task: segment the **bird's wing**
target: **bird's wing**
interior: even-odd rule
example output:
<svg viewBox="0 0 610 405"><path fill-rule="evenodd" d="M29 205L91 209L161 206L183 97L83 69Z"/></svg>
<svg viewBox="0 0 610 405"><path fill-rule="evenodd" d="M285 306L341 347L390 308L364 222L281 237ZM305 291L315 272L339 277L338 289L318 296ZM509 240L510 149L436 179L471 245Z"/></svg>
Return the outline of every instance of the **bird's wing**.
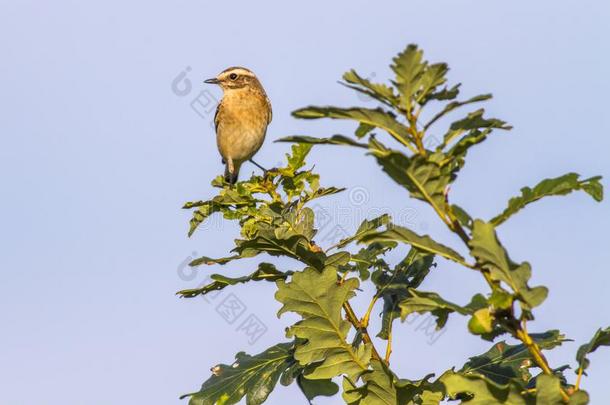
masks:
<svg viewBox="0 0 610 405"><path fill-rule="evenodd" d="M273 113L271 103L268 97L265 96L265 98L268 108L268 115L267 124L268 124L272 121Z"/></svg>
<svg viewBox="0 0 610 405"><path fill-rule="evenodd" d="M222 106L222 99L218 104L216 109L214 117L215 131L218 132L219 120L220 117L219 117Z"/></svg>

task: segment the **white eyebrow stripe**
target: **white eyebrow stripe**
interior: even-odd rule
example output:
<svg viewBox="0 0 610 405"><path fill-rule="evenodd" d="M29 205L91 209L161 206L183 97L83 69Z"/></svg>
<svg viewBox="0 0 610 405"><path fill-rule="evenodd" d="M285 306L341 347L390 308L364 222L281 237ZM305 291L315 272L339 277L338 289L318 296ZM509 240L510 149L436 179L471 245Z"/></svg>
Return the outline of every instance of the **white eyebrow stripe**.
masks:
<svg viewBox="0 0 610 405"><path fill-rule="evenodd" d="M225 75L229 75L235 73L239 75L255 77L254 73L246 69L242 68L236 68L225 71L221 74Z"/></svg>

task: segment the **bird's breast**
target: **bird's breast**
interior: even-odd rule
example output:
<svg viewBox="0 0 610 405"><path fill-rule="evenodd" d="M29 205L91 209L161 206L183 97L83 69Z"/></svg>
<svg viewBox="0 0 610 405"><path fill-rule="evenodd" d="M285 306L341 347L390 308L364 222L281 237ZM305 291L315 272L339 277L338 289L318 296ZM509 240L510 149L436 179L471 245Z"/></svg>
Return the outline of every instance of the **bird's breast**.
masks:
<svg viewBox="0 0 610 405"><path fill-rule="evenodd" d="M217 139L220 152L225 158L230 157L235 160L247 160L257 151L263 143L269 118L269 110L265 96L259 96L250 92L230 92L224 96L219 109L218 115Z"/></svg>

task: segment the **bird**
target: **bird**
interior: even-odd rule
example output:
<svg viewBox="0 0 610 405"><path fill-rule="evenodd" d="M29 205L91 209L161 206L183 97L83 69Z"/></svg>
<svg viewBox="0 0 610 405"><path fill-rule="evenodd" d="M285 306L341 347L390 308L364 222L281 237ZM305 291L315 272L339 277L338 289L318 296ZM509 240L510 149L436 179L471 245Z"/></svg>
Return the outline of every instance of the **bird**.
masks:
<svg viewBox="0 0 610 405"><path fill-rule="evenodd" d="M234 66L224 70L215 77L204 81L204 83L219 85L223 91L223 96L217 106L214 118L217 144L225 169L224 176L226 183L235 184L238 178L240 167L244 162L249 161L264 170L264 168L253 161L252 157L256 154L263 144L268 126L272 119L272 109L270 101L260 81L252 71L244 67Z"/></svg>

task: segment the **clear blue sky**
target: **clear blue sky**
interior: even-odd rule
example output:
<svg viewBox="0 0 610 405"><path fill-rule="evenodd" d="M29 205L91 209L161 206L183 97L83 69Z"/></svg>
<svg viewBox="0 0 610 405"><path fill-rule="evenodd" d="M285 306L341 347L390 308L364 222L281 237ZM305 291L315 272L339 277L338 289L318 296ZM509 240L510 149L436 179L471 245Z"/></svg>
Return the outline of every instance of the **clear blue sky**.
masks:
<svg viewBox="0 0 610 405"><path fill-rule="evenodd" d="M258 352L283 339L283 329L292 319L276 319L272 285L233 288L232 292L247 307L241 319L230 325L214 309L229 293L210 301L178 299L173 292L202 283L208 272L219 270L238 275L252 270L252 260L218 269L203 269L188 281L180 266L193 252L214 256L226 254L238 229L216 221L190 239L186 237L189 213L180 209L182 202L212 196L209 181L222 171L207 113L200 117L189 105L204 87L201 81L232 65L245 65L257 73L272 99L275 117L257 161L270 167L280 160L288 146L270 141L289 134L325 135L353 131L351 123L309 122L292 119L289 111L309 104L370 105L336 83L342 73L353 67L366 76L386 79L390 58L412 41L422 46L431 60L450 63L450 77L463 83L464 96L493 91L489 112L514 124L513 132L498 134L475 150L453 190L454 200L480 218L490 218L523 186L570 171L610 178L608 95L610 91L610 4L600 1L311 1L306 3L181 1L0 1L0 169L2 198L0 204L0 405L86 405L179 404L178 395L197 389L216 362L230 362L237 351ZM575 349L601 326L610 326L609 203L597 204L583 194L539 202L501 227L500 236L515 260L530 260L534 270L533 283L549 285L550 297L538 311L532 332L558 328L574 340L549 356L553 365L574 364ZM336 216L334 222L350 232L357 227L352 216L370 216L386 208L400 222L458 248L460 242L442 228L430 210L410 199L378 170L374 162L356 151L331 147L314 151L311 158L326 185L357 187L358 192L330 198L322 204ZM399 325L393 364L402 377L413 378L463 364L468 356L484 351L489 345L466 333L464 319L454 318L433 345L417 323ZM462 303L485 286L477 276L442 261L423 287ZM583 383L598 404L609 395L610 349L593 355L590 375ZM269 329L254 345L238 327L252 313ZM270 397L269 404L302 403L294 387L280 389ZM188 66L192 90L182 97L172 90L172 81ZM337 397L318 404L341 403ZM289 268L293 263L279 260L278 265ZM255 169L245 165L244 175Z"/></svg>

